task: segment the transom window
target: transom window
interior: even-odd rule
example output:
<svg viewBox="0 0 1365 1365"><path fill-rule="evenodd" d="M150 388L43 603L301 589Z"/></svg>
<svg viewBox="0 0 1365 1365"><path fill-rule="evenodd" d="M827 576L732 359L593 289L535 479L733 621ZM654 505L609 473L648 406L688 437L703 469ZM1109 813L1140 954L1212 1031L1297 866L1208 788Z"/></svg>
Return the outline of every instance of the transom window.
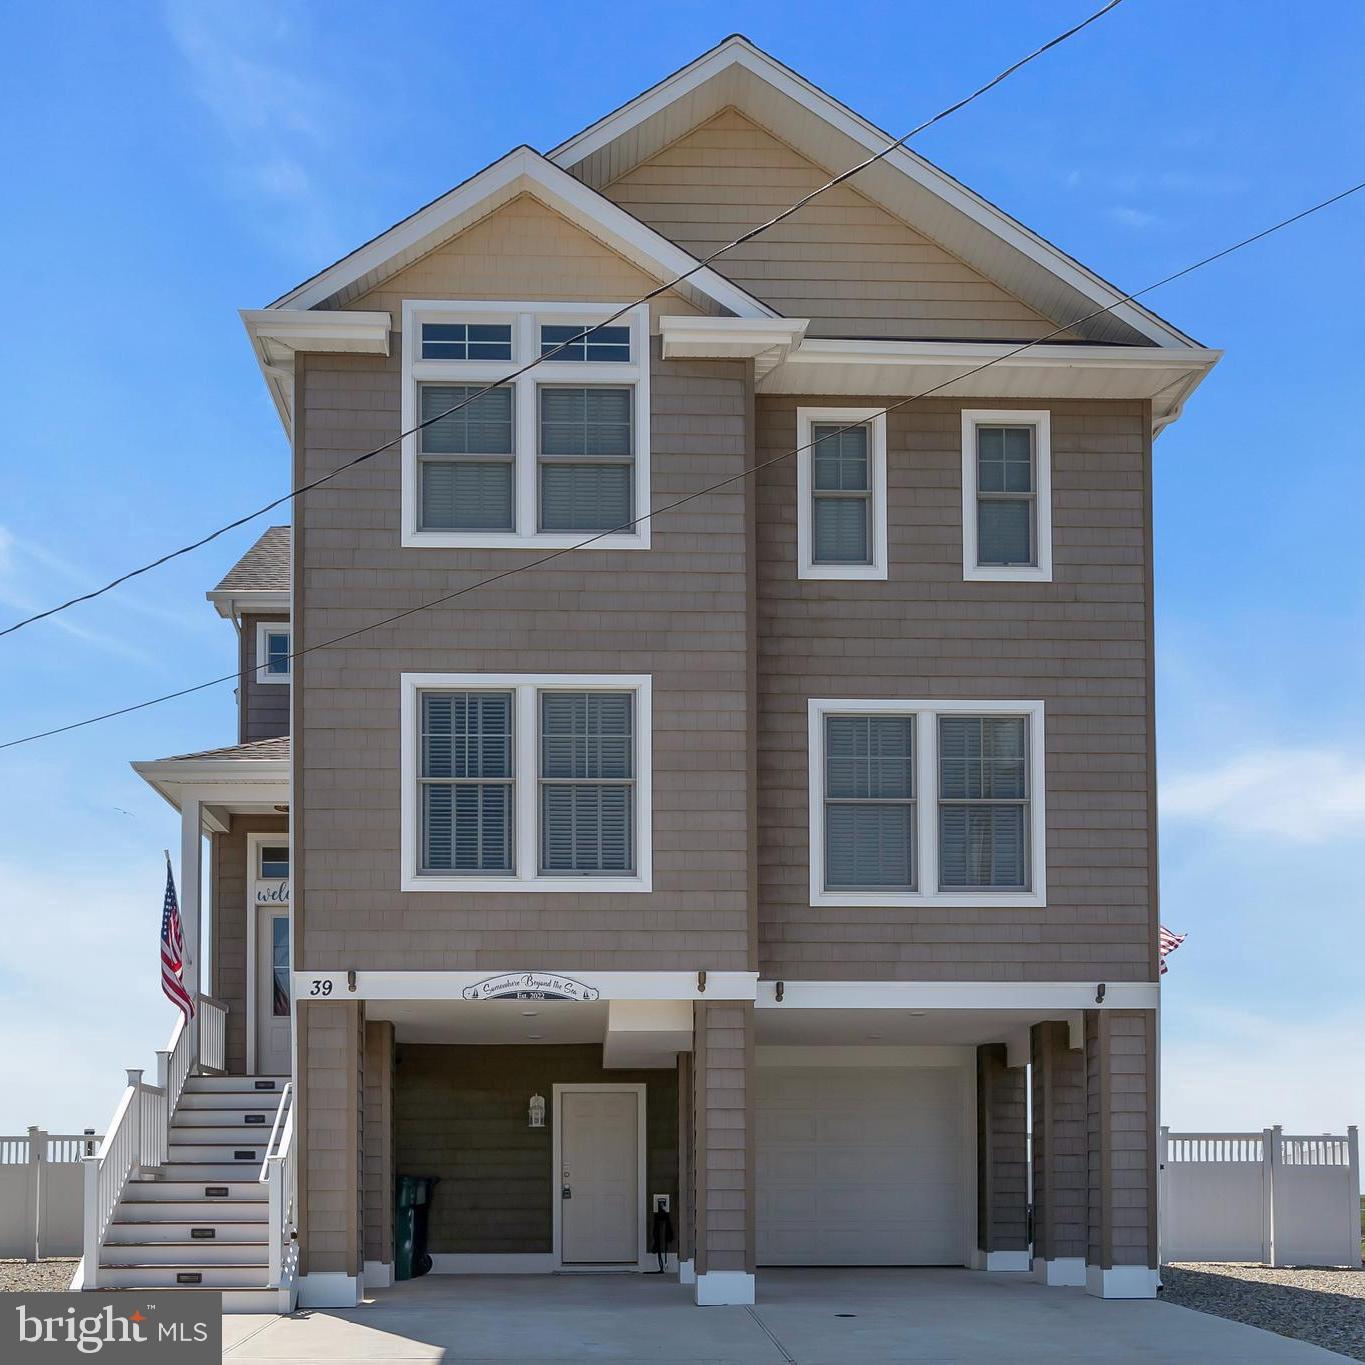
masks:
<svg viewBox="0 0 1365 1365"><path fill-rule="evenodd" d="M505 890L532 882L540 890L648 890L650 854L649 679L636 677L577 676L404 675L403 726L405 741L404 826L410 853L403 889Z"/></svg>
<svg viewBox="0 0 1365 1365"><path fill-rule="evenodd" d="M612 305L407 302L404 306L404 337L418 337L417 345L404 347L404 437L404 545L516 547L532 540L558 549L606 531L601 548L646 548L648 540L649 461L648 456L648 309L638 306L619 321L594 327L595 317L611 316ZM497 382L543 355L548 357L508 383Z"/></svg>
<svg viewBox="0 0 1365 1365"><path fill-rule="evenodd" d="M963 413L963 461L964 577L998 581L1016 579L1051 580L1050 414L1043 412L967 411Z"/></svg>
<svg viewBox="0 0 1365 1365"><path fill-rule="evenodd" d="M1039 702L877 701L811 701L811 905L882 905L911 904L1026 906L1044 904L1043 705Z"/></svg>
<svg viewBox="0 0 1365 1365"><path fill-rule="evenodd" d="M259 857L259 876L263 879L286 879L289 875L289 845L265 845L260 846Z"/></svg>
<svg viewBox="0 0 1365 1365"><path fill-rule="evenodd" d="M798 409L798 576L802 578L887 578L886 437L885 415L876 409L804 409Z"/></svg>
<svg viewBox="0 0 1365 1365"><path fill-rule="evenodd" d="M291 678L291 632L288 625L258 621L256 635L256 676L258 681L264 683L288 684Z"/></svg>

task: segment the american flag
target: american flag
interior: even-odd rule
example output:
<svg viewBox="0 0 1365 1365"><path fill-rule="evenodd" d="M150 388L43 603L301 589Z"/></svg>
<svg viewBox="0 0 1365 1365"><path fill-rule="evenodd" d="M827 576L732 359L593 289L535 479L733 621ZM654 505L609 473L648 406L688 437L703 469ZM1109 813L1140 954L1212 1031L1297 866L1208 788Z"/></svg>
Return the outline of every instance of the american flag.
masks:
<svg viewBox="0 0 1365 1365"><path fill-rule="evenodd" d="M194 1017L194 1004L183 983L184 945L181 921L169 855L167 861L167 877L160 937L161 979L163 992L181 1011L187 1023Z"/></svg>
<svg viewBox="0 0 1365 1365"><path fill-rule="evenodd" d="M1166 961L1167 956L1181 946L1187 936L1183 934L1175 934L1163 925L1160 929L1159 938L1160 974L1165 974L1168 969Z"/></svg>

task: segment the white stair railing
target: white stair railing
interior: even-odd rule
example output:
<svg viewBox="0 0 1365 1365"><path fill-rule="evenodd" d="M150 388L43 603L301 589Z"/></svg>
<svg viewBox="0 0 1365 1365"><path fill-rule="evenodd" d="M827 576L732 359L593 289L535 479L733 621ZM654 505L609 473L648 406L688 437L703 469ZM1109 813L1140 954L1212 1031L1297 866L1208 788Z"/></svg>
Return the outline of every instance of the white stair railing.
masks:
<svg viewBox="0 0 1365 1365"><path fill-rule="evenodd" d="M292 1275L296 1246L295 1198L296 1182L295 1152L293 1140L294 1127L293 1086L291 1081L284 1086L258 1181L267 1186L269 1214L269 1288L278 1288Z"/></svg>
<svg viewBox="0 0 1365 1365"><path fill-rule="evenodd" d="M157 1085L144 1082L142 1069L128 1069L127 1085L96 1154L82 1157L85 1167L83 1287L98 1288L100 1272L99 1262L105 1235L129 1180L145 1169L158 1167L168 1160L170 1125L187 1078L201 1064L201 1040L206 1039L215 1051L207 1069L222 1071L226 1005L202 995L198 998L197 1025L187 1027L183 1017L178 1017L166 1049L158 1051Z"/></svg>

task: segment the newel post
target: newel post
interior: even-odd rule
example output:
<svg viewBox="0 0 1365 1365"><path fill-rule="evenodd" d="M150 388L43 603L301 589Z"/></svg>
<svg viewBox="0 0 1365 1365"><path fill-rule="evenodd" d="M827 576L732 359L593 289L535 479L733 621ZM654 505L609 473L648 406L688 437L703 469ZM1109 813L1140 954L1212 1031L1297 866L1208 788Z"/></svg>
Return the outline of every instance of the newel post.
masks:
<svg viewBox="0 0 1365 1365"><path fill-rule="evenodd" d="M28 1160L26 1202L26 1241L30 1242L26 1249L26 1260L37 1261L41 1256L41 1237L43 1164L46 1152L47 1132L35 1126L29 1126L27 1131L28 1139Z"/></svg>
<svg viewBox="0 0 1365 1365"><path fill-rule="evenodd" d="M142 1140L142 1083L143 1069L127 1069L127 1084L134 1091L128 1114L131 1143L130 1175L140 1173L143 1149Z"/></svg>

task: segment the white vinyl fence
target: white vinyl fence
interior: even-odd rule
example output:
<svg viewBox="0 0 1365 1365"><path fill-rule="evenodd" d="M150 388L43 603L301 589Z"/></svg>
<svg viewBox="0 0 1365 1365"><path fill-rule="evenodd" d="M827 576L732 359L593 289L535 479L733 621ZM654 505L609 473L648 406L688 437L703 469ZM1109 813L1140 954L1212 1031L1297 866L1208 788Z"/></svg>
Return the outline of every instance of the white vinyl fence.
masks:
<svg viewBox="0 0 1365 1365"><path fill-rule="evenodd" d="M0 1257L34 1260L47 1256L77 1257L82 1250L84 1172L81 1158L96 1152L100 1139L91 1128L80 1134L51 1134L32 1126L24 1136L0 1136Z"/></svg>
<svg viewBox="0 0 1365 1365"><path fill-rule="evenodd" d="M1345 1135L1285 1135L1278 1126L1255 1133L1176 1133L1161 1129L1160 1172L1161 1261L1259 1262L1268 1265L1361 1265L1359 1147L1356 1127L1349 1127Z"/></svg>

